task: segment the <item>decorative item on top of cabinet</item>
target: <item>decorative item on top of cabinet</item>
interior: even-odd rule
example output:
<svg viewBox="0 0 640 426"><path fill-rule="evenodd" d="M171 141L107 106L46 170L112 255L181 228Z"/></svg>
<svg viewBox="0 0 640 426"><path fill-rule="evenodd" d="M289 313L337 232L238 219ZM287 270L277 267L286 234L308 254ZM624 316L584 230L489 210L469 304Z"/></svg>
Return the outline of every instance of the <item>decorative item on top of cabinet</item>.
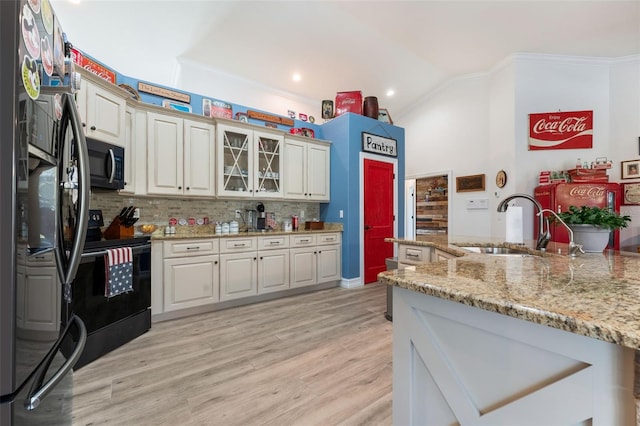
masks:
<svg viewBox="0 0 640 426"><path fill-rule="evenodd" d="M282 132L254 129L249 125L224 123L219 120L217 132L218 148L218 168L217 195L225 197L239 197L282 198L283 194L282 180L284 172L283 168L282 147L284 138Z"/></svg>
<svg viewBox="0 0 640 426"><path fill-rule="evenodd" d="M215 196L215 127L209 121L204 118L200 121L184 119L176 115L164 114L149 112L147 116L147 140L148 146L147 193L162 195L204 196L209 197Z"/></svg>
<svg viewBox="0 0 640 426"><path fill-rule="evenodd" d="M293 135L286 135L284 143L284 198L313 201L330 201L330 143L323 141L307 139Z"/></svg>

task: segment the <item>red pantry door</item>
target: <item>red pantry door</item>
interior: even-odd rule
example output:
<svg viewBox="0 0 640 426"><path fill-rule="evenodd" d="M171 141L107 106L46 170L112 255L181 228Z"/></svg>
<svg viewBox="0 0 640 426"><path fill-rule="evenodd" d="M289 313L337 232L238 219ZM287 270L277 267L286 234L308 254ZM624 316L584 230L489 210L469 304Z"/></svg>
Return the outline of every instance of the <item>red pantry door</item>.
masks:
<svg viewBox="0 0 640 426"><path fill-rule="evenodd" d="M393 244L384 242L384 238L393 238L395 216L394 215L394 180L393 163L364 159L364 174L364 284L376 282L378 273L386 270L385 259L393 256Z"/></svg>

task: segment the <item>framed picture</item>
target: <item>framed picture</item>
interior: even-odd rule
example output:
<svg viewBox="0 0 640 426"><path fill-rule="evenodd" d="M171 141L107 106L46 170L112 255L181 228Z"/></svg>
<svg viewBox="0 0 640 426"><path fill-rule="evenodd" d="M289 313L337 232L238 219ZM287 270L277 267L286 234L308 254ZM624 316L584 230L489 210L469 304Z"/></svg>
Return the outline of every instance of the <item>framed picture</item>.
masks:
<svg viewBox="0 0 640 426"><path fill-rule="evenodd" d="M460 176L456 178L456 192L462 192L485 191L485 174L477 174L479 175Z"/></svg>
<svg viewBox="0 0 640 426"><path fill-rule="evenodd" d="M235 115L235 119L242 122L248 122L249 117L248 116L246 113L237 112Z"/></svg>
<svg viewBox="0 0 640 426"><path fill-rule="evenodd" d="M387 109L381 108L379 108L378 120L384 122L384 123L393 124L393 122L391 118Z"/></svg>
<svg viewBox="0 0 640 426"><path fill-rule="evenodd" d="M635 179L640 178L640 160L621 161L621 179Z"/></svg>
<svg viewBox="0 0 640 426"><path fill-rule="evenodd" d="M623 189L623 196L622 205L640 205L640 181L635 183L622 183Z"/></svg>

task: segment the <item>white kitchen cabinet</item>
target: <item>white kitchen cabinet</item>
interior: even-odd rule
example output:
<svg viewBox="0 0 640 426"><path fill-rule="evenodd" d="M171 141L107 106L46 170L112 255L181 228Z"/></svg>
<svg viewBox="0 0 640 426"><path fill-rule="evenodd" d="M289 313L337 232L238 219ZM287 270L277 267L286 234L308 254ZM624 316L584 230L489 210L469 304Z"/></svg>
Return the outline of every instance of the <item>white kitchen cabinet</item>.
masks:
<svg viewBox="0 0 640 426"><path fill-rule="evenodd" d="M341 279L341 241L340 234L336 233L337 234L322 234L318 236L317 249L317 282L320 283L339 280Z"/></svg>
<svg viewBox="0 0 640 426"><path fill-rule="evenodd" d="M147 133L148 153L147 176L147 193L156 195L215 196L215 127L211 124L181 118L173 115L147 112Z"/></svg>
<svg viewBox="0 0 640 426"><path fill-rule="evenodd" d="M221 254L220 258L221 262L220 277L220 300L222 301L257 295L257 239L254 237L221 238Z"/></svg>
<svg viewBox="0 0 640 426"><path fill-rule="evenodd" d="M459 257L452 254L451 254L439 249L434 249L433 252L432 261L436 261L445 260L453 258L457 257Z"/></svg>
<svg viewBox="0 0 640 426"><path fill-rule="evenodd" d="M321 201L329 201L330 197L330 144L326 142L307 140L286 136L284 143L284 197L290 199Z"/></svg>
<svg viewBox="0 0 640 426"><path fill-rule="evenodd" d="M408 245L398 244L398 263L406 265L414 265L423 263L427 263L431 261L432 248L428 246L424 246Z"/></svg>
<svg viewBox="0 0 640 426"><path fill-rule="evenodd" d="M125 122L126 100L131 95L121 88L103 80L88 72L81 71L82 78L79 91L76 97L78 108L83 124L85 136L123 147L125 143Z"/></svg>
<svg viewBox="0 0 640 426"><path fill-rule="evenodd" d="M219 272L220 268L219 243L218 239L192 239L194 240L165 241L163 245L164 258L163 263L164 298L164 312L211 304L219 301Z"/></svg>
<svg viewBox="0 0 640 426"><path fill-rule="evenodd" d="M135 163L136 159L135 146L135 140L136 126L135 122L136 112L134 108L130 106L127 106L125 112L125 117L124 121L125 125L124 150L124 174L125 178L124 187L120 192L125 193L134 193L136 186L136 170Z"/></svg>
<svg viewBox="0 0 640 426"><path fill-rule="evenodd" d="M258 293L262 294L281 290L285 290L289 288L289 262L290 258L289 247L289 236L285 235L278 236L258 237Z"/></svg>
<svg viewBox="0 0 640 426"><path fill-rule="evenodd" d="M300 234L291 236L290 263L290 287L299 287L317 284L341 279L341 237L339 233L329 233L325 234Z"/></svg>
<svg viewBox="0 0 640 426"><path fill-rule="evenodd" d="M218 164L217 195L227 197L241 197L282 198L283 194L282 180L283 166L282 150L284 137L281 132L253 129L249 126L234 125L218 122L217 129Z"/></svg>

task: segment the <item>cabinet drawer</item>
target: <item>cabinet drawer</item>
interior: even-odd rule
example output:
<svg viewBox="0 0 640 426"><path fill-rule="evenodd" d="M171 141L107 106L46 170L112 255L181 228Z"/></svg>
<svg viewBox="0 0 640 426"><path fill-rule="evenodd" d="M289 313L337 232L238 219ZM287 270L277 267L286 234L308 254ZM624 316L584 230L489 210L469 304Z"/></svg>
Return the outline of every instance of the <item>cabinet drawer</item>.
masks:
<svg viewBox="0 0 640 426"><path fill-rule="evenodd" d="M341 244L341 237L339 233L328 233L326 234L321 234L317 236L317 244L320 245Z"/></svg>
<svg viewBox="0 0 640 426"><path fill-rule="evenodd" d="M311 234L304 234L300 235L291 235L290 240L291 247L303 247L312 246L316 245L316 236Z"/></svg>
<svg viewBox="0 0 640 426"><path fill-rule="evenodd" d="M30 266L55 266L55 258L54 251L48 251L50 252L36 254L30 256L23 252L18 257L18 262L24 262L25 265Z"/></svg>
<svg viewBox="0 0 640 426"><path fill-rule="evenodd" d="M399 245L398 252L398 261L402 263L416 264L419 263L426 263L431 261L430 257L431 251L431 247L424 247L403 245Z"/></svg>
<svg viewBox="0 0 640 426"><path fill-rule="evenodd" d="M278 236L260 237L259 236L257 240L258 244L258 250L272 249L285 248L289 247L289 235L280 235Z"/></svg>
<svg viewBox="0 0 640 426"><path fill-rule="evenodd" d="M257 241L256 237L240 237L238 238L222 238L220 243L221 253L228 253L257 250Z"/></svg>
<svg viewBox="0 0 640 426"><path fill-rule="evenodd" d="M219 243L218 239L195 239L193 240L165 241L163 247L164 258L206 255L219 253Z"/></svg>

